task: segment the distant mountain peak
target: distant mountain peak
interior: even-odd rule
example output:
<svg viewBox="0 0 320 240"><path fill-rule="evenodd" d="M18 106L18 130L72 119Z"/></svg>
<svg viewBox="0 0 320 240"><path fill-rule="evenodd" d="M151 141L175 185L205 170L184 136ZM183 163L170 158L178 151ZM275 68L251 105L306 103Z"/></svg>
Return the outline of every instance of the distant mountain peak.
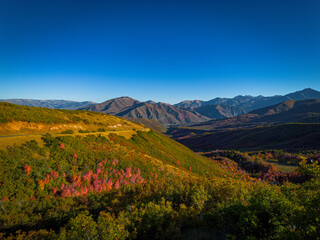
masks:
<svg viewBox="0 0 320 240"><path fill-rule="evenodd" d="M152 100L147 100L149 101L145 101L145 103L152 104L156 104L158 103Z"/></svg>
<svg viewBox="0 0 320 240"><path fill-rule="evenodd" d="M139 101L128 96L120 96L122 97L117 97L109 100L126 100L124 99L131 100ZM109 101L108 99L107 101Z"/></svg>
<svg viewBox="0 0 320 240"><path fill-rule="evenodd" d="M315 90L311 88L306 88L302 90L301 91L301 92L306 93L318 93L319 95L320 92Z"/></svg>
<svg viewBox="0 0 320 240"><path fill-rule="evenodd" d="M312 91L317 91L311 88L306 88L301 91L307 91L311 90Z"/></svg>

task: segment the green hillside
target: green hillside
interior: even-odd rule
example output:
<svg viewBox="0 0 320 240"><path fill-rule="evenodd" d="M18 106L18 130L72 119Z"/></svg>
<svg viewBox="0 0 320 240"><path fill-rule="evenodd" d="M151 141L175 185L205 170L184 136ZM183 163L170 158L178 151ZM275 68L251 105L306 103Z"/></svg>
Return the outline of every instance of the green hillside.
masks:
<svg viewBox="0 0 320 240"><path fill-rule="evenodd" d="M5 105L0 109L1 119L8 119L0 124L3 130L10 124L11 134L23 139L28 135L22 132L31 132L38 135L41 140L35 140L20 144L13 142L0 152L0 239L7 239L249 239L299 239L304 238L313 239L318 236L320 230L318 221L319 177L318 165L307 165L303 163L300 167L301 173L279 174L274 168L258 162L254 164L255 168L269 169L261 178L246 170L253 160L245 155L229 153L222 157L208 158L198 155L186 147L162 134L123 119L107 115L80 111L67 111L22 107L11 104ZM71 123L81 127L82 132L51 133L43 134L45 130L54 125ZM28 129L14 128L14 124L22 123L30 124ZM98 131L98 127L108 128L120 123L119 129ZM289 181L299 178L304 183L294 184ZM121 136L121 131L131 131L131 135ZM36 121L32 114L38 115ZM289 180L285 185L283 179Z"/></svg>
<svg viewBox="0 0 320 240"><path fill-rule="evenodd" d="M72 131L86 130L93 131L104 128L106 130L121 130L132 129L134 128L138 130L144 128L140 125L121 118L100 113L83 111L62 110L62 109L57 110L46 108L31 107L12 104L10 103L0 102L0 135L28 134L45 133L49 132L52 133L57 133L66 130L74 130Z"/></svg>

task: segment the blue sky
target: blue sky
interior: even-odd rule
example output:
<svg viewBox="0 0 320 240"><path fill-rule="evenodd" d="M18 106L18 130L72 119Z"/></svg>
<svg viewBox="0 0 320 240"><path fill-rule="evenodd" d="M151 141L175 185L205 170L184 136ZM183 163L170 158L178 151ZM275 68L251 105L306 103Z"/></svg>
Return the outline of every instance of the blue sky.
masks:
<svg viewBox="0 0 320 240"><path fill-rule="evenodd" d="M114 97L128 96L141 100L151 100L174 103L187 99L198 99L207 100L216 97L232 97L238 95L268 95L283 94L309 87L320 90L320 0L260 0L182 1L82 0L73 1L69 0L0 0L0 98L64 99L81 101L86 100L101 102Z"/></svg>

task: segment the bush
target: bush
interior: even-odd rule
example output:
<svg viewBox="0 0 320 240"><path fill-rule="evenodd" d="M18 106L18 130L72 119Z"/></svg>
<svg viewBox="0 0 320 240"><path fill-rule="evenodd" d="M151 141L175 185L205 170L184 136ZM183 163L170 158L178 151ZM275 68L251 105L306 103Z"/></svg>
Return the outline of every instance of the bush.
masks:
<svg viewBox="0 0 320 240"><path fill-rule="evenodd" d="M59 239L85 240L89 239L93 240L95 239L99 239L98 237L97 224L89 214L87 211L83 213L80 213L77 217L73 218L70 220L66 229L62 229Z"/></svg>
<svg viewBox="0 0 320 240"><path fill-rule="evenodd" d="M123 212L119 214L118 218L116 218L110 214L101 211L98 220L98 229L101 239L106 240L111 240L115 239L120 240L124 240L128 238L129 237L129 233L127 229L126 229L128 225L130 222Z"/></svg>
<svg viewBox="0 0 320 240"><path fill-rule="evenodd" d="M74 131L72 130L64 130L66 131L62 131L61 134L74 134Z"/></svg>
<svg viewBox="0 0 320 240"><path fill-rule="evenodd" d="M81 130L81 129L77 132L82 133L89 133L89 130Z"/></svg>
<svg viewBox="0 0 320 240"><path fill-rule="evenodd" d="M104 128L98 128L97 132L106 132L106 129Z"/></svg>

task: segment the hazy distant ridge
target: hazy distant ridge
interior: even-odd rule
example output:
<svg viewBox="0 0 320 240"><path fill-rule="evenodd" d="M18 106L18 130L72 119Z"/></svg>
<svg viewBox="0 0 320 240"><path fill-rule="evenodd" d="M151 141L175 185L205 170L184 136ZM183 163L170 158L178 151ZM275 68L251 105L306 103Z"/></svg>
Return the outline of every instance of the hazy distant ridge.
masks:
<svg viewBox="0 0 320 240"><path fill-rule="evenodd" d="M65 100L42 100L24 99L2 99L4 100L0 100L2 102L7 102L15 104L28 106L35 107L43 107L55 109L63 109L74 110L96 103L89 101L85 101L81 102Z"/></svg>

